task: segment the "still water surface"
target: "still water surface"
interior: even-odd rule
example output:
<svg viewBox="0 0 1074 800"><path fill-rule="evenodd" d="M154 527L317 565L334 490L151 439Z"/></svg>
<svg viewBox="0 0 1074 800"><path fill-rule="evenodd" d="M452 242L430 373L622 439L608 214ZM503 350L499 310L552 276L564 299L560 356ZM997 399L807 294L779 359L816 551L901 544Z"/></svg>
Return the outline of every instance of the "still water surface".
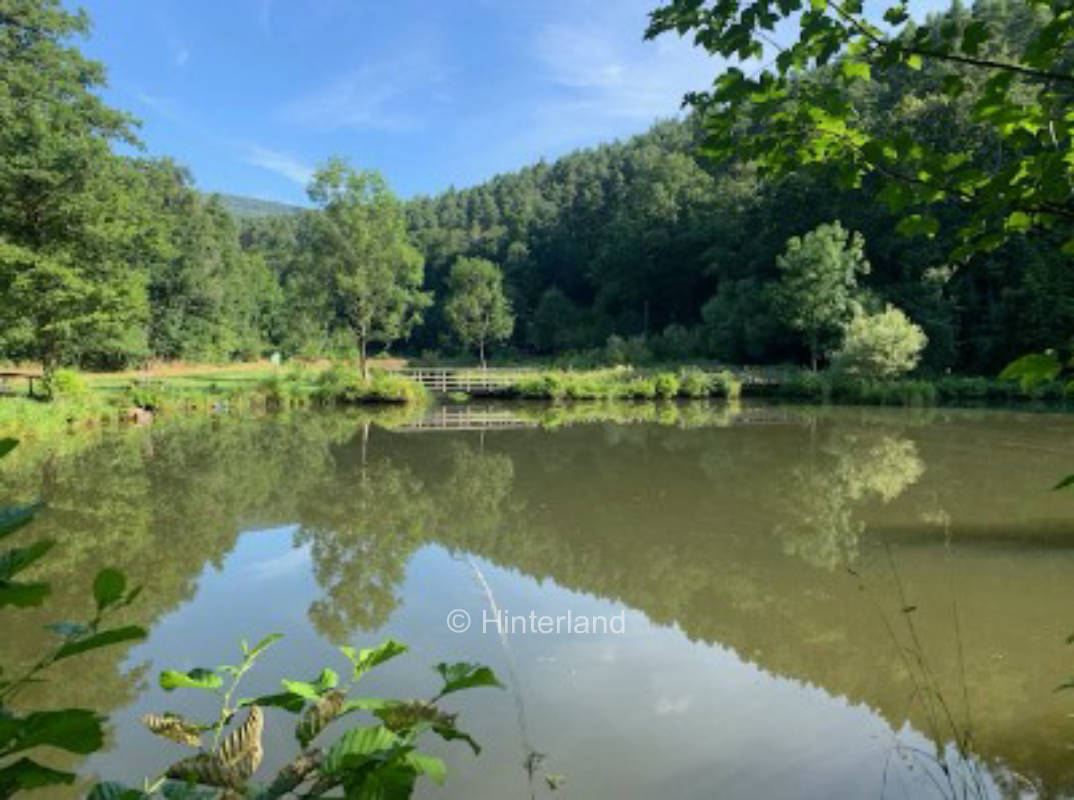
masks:
<svg viewBox="0 0 1074 800"><path fill-rule="evenodd" d="M420 428L343 414L172 421L48 449L22 447L0 478L4 496L41 496L50 506L32 532L63 537L42 571L57 583L47 610L16 614L0 645L3 663L24 662L45 643L44 622L84 616L89 584L97 568L114 565L147 588L125 620L150 628L146 642L69 661L33 698L48 704L86 704L107 712L113 723L110 749L80 765L83 772L137 783L186 753L145 733L136 720L149 710L211 711L203 696L164 693L155 686L158 671L234 662L239 640L278 631L287 637L265 656L242 693L270 693L281 677L310 679L325 665L344 671L337 644L368 646L390 635L411 645L411 652L363 680L367 694L426 696L436 692L435 662L473 659L491 665L508 687L461 693L444 702L485 749L476 759L463 744L429 744L450 766L446 787L423 786L422 797L497 798L548 797L542 772L565 775L565 798L712 798L941 797L952 788L935 769L936 747L952 740L951 720L974 744L970 767L947 751L980 793L1063 796L1074 792L1074 696L1053 690L1074 673L1074 649L1064 643L1074 626L1074 496L1048 490L1074 467L1074 416L1002 412L724 407L635 407L623 422L599 421L604 412L544 413L541 427L510 427L515 411L469 420L490 430L438 430L458 417ZM513 615L622 616L624 632L497 634L481 626L492 605ZM289 717L273 710L266 730L264 777L295 752ZM447 615L465 609L474 621L465 634L448 629ZM545 756L532 782L523 764L534 751Z"/></svg>

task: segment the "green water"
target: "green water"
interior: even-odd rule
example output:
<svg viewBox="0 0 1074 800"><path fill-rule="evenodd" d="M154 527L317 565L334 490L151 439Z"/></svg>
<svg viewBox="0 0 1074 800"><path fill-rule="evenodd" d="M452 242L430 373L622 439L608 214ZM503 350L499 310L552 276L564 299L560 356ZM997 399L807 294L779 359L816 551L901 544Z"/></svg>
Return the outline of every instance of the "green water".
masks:
<svg viewBox="0 0 1074 800"><path fill-rule="evenodd" d="M156 672L233 661L238 640L280 631L287 637L267 655L243 693L274 692L281 677L310 679L322 666L345 667L336 644L369 645L390 635L409 643L413 651L369 678L366 692L418 697L435 693L437 660L476 660L491 664L509 688L458 694L445 703L485 749L476 759L463 744L432 744L450 767L446 787L424 786L421 797L520 798L550 795L539 774L532 783L523 764L531 752L544 754L543 769L567 777L559 796L570 798L944 797L930 770L935 746L969 730L974 753L962 770L986 793L1061 796L1074 792L1074 695L1052 691L1074 673L1074 649L1064 642L1074 628L1074 497L1048 488L1074 468L1074 416L1001 412L634 406L611 423L599 409L548 412L537 407L434 419L420 429L341 413L244 419L189 418L47 446L24 446L5 464L1 486L6 497L41 496L50 508L26 535L61 538L41 572L54 581L54 600L43 610L5 614L1 663L26 663L47 640L45 622L84 617L91 578L101 566L118 566L146 591L123 619L151 629L146 642L62 663L26 700L97 707L113 719L110 749L78 765L83 772L136 783L186 752L145 732L136 720L149 710L209 711L204 698L156 689ZM498 634L481 622L492 601L511 615L621 617L623 631ZM269 713L263 780L296 751L288 717ZM450 631L446 617L458 608L474 620L465 634ZM489 430L440 430L437 426L466 424Z"/></svg>

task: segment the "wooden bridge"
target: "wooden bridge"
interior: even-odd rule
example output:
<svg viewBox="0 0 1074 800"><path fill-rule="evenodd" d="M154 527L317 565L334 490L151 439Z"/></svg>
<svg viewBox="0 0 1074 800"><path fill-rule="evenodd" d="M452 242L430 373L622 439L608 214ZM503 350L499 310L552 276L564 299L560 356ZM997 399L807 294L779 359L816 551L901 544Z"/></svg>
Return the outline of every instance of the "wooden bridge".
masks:
<svg viewBox="0 0 1074 800"><path fill-rule="evenodd" d="M513 415L510 411L500 410L463 408L458 410L441 407L421 419L411 423L392 428L393 432L448 431L479 431L530 428L536 428L538 423Z"/></svg>
<svg viewBox="0 0 1074 800"><path fill-rule="evenodd" d="M536 370L525 368L500 368L486 369L470 367L463 368L447 367L433 368L402 368L389 370L391 373L401 375L417 382L432 391L445 392L461 392L486 391L506 388L524 376L535 374Z"/></svg>

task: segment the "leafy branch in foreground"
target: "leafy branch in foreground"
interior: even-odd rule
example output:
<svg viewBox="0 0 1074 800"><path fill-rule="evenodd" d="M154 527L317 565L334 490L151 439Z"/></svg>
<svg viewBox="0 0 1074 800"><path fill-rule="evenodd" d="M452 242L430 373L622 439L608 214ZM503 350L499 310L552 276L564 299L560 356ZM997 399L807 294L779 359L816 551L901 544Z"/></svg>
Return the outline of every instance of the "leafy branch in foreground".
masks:
<svg viewBox="0 0 1074 800"><path fill-rule="evenodd" d="M957 259L998 247L1012 237L1034 228L1055 228L1067 237L1074 214L1074 162L1069 157L1074 139L1074 116L1070 111L1074 19L1069 4L1029 0L1020 20L1030 22L1016 38L1005 37L998 4L975 4L969 14L960 4L919 24L911 18L911 0L887 0L881 24L861 0L751 0L666 0L650 15L649 39L668 32L693 36L694 43L725 59L737 58L744 67L730 66L715 80L713 91L689 95L686 101L702 110L707 132L705 153L720 160L744 159L777 176L819 163L837 167L846 186L860 186L867 175L879 185L878 198L902 216L899 232L935 236L940 227L940 212L951 203L965 206L971 217L958 231L961 243L952 255ZM899 107L911 111L905 124L893 125L872 111L882 99L879 86L886 81L899 87ZM980 131L972 149L952 140L948 133L956 119ZM1074 253L1074 239L1068 239L1063 252Z"/></svg>
<svg viewBox="0 0 1074 800"><path fill-rule="evenodd" d="M108 615L132 603L139 593L140 587L128 590L124 575L115 569L104 569L94 578L93 593L96 608L93 616L85 622L57 622L47 627L60 638L56 645L21 673L11 674L0 665L0 798L8 798L18 792L57 784L70 784L76 779L74 773L49 767L25 754L39 747L50 747L78 755L88 755L103 746L103 718L92 710L73 708L18 713L12 706L14 698L28 684L40 682L42 673L57 662L103 647L143 639L146 632L138 626L102 627ZM48 582L15 580L17 576L37 562L55 546L55 541L42 539L0 552L0 609L8 607L23 608L43 605L50 592ZM0 509L0 540L26 527L34 518L38 505ZM0 439L0 459L11 452L19 443L13 439Z"/></svg>
<svg viewBox="0 0 1074 800"><path fill-rule="evenodd" d="M272 633L251 648L243 641L241 664L160 673L160 685L167 691L186 687L218 694L221 698L219 716L211 722L199 722L171 712L146 715L142 721L152 733L200 751L173 764L158 778L137 791L115 783L99 783L90 794L91 800L135 800L161 794L170 799L248 796L268 800L290 795L314 799L341 788L345 797L408 798L422 774L441 784L447 772L442 760L417 750L419 737L430 731L447 741L462 740L478 755L480 745L456 725L457 714L445 712L436 704L447 695L472 688L501 685L490 667L464 662L434 666L443 683L438 693L428 700L349 697L350 693L368 671L406 652L407 646L390 639L370 649L339 648L350 662L350 677L342 682L336 670L326 667L311 681L282 679L280 693L233 700L240 682L262 652L282 636ZM293 732L301 751L264 786L254 787L248 784L263 760L264 709L276 708L299 716ZM330 724L356 711L373 716L378 723L350 728L328 747L314 744ZM225 734L234 717L245 709L244 719ZM211 746L203 746L202 733L212 734Z"/></svg>

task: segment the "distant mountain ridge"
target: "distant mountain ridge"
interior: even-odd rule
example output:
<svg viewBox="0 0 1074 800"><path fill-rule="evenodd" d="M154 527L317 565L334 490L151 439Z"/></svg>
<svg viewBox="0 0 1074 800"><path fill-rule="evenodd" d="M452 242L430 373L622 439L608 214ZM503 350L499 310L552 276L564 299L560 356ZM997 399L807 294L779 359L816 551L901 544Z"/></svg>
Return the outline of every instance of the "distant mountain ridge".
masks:
<svg viewBox="0 0 1074 800"><path fill-rule="evenodd" d="M283 203L246 196L223 193L213 193L219 197L224 207L232 214L237 217L280 216L287 216L297 214L304 210L302 207Z"/></svg>

